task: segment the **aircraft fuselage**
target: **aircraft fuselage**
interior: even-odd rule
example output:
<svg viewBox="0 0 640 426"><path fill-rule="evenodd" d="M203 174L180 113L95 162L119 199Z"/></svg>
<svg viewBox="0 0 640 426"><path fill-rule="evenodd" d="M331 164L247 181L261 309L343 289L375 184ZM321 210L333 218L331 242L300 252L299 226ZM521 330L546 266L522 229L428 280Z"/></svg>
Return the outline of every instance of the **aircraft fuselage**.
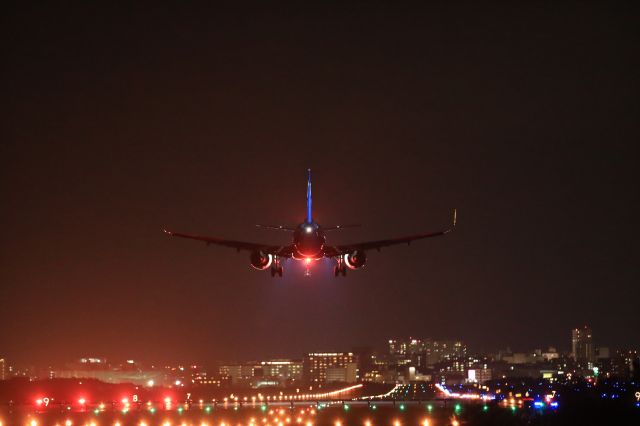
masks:
<svg viewBox="0 0 640 426"><path fill-rule="evenodd" d="M295 250L292 256L295 259L319 259L324 257L323 250L326 240L325 234L320 225L315 222L303 222L295 228L293 236L293 245Z"/></svg>

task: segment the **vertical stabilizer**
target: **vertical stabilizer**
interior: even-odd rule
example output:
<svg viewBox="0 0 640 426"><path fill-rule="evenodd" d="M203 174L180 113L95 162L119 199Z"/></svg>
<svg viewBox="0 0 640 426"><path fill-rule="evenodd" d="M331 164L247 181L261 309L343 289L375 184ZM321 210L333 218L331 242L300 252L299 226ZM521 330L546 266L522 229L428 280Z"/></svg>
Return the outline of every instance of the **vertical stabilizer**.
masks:
<svg viewBox="0 0 640 426"><path fill-rule="evenodd" d="M308 169L308 174L307 195L307 213L306 222L308 223L312 223L312 203L311 182L311 169Z"/></svg>

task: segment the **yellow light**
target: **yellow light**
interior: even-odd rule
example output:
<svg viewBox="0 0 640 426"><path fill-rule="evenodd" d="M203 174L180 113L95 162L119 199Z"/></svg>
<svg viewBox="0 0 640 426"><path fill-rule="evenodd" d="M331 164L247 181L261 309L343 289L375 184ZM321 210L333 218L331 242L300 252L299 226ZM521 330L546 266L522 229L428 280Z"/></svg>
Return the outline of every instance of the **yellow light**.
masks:
<svg viewBox="0 0 640 426"><path fill-rule="evenodd" d="M454 419L452 422L452 426L459 426L459 422L458 421Z"/></svg>
<svg viewBox="0 0 640 426"><path fill-rule="evenodd" d="M72 426L72 421L70 420L66 420L65 422L65 426Z"/></svg>
<svg viewBox="0 0 640 426"><path fill-rule="evenodd" d="M394 426L400 426L400 422L397 420L395 421L394 422Z"/></svg>
<svg viewBox="0 0 640 426"><path fill-rule="evenodd" d="M335 424L335 426L341 426L341 422L340 421L336 421Z"/></svg>
<svg viewBox="0 0 640 426"><path fill-rule="evenodd" d="M114 424L114 426L121 426L120 422L116 421Z"/></svg>
<svg viewBox="0 0 640 426"><path fill-rule="evenodd" d="M371 423L368 419L365 423L365 426L371 426Z"/></svg>
<svg viewBox="0 0 640 426"><path fill-rule="evenodd" d="M163 423L163 426L170 426L170 422L167 421Z"/></svg>
<svg viewBox="0 0 640 426"><path fill-rule="evenodd" d="M139 426L147 426L147 424L143 421L142 420L139 424Z"/></svg>
<svg viewBox="0 0 640 426"><path fill-rule="evenodd" d="M32 420L30 423L31 426L37 426L37 422L36 420Z"/></svg>
<svg viewBox="0 0 640 426"><path fill-rule="evenodd" d="M422 426L429 426L429 420L427 419L425 419L422 424Z"/></svg>

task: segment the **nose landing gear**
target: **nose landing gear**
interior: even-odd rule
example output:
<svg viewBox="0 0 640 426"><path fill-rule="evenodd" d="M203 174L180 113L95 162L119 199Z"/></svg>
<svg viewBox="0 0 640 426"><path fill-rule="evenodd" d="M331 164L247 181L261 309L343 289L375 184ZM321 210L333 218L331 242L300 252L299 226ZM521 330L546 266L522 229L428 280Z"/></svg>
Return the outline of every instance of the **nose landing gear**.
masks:
<svg viewBox="0 0 640 426"><path fill-rule="evenodd" d="M280 277L284 276L283 275L283 268L278 257L274 257L273 263L270 269L271 277L275 277L277 275Z"/></svg>

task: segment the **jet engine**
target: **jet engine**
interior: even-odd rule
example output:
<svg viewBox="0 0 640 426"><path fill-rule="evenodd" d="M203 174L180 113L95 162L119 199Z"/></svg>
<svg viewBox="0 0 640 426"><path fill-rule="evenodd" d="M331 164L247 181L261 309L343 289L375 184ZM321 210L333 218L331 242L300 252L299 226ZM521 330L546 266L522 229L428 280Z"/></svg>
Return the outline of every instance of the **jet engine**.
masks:
<svg viewBox="0 0 640 426"><path fill-rule="evenodd" d="M268 268L272 265L273 261L273 255L259 251L252 251L250 257L251 266L259 270L264 270Z"/></svg>
<svg viewBox="0 0 640 426"><path fill-rule="evenodd" d="M353 252L345 254L343 258L344 259L344 263L348 268L352 269L356 269L360 268L364 266L366 261L366 255L364 251L358 250L353 251Z"/></svg>

